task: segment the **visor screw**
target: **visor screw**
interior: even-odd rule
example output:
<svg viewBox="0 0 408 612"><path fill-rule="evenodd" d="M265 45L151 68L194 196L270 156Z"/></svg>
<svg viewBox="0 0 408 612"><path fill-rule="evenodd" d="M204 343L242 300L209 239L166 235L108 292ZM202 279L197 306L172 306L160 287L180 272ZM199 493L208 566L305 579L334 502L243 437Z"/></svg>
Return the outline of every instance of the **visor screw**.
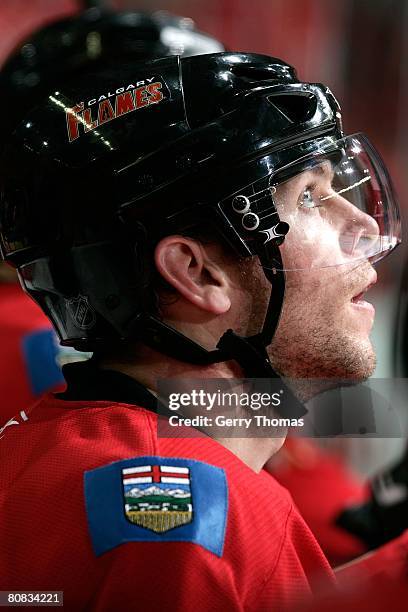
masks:
<svg viewBox="0 0 408 612"><path fill-rule="evenodd" d="M253 231L257 229L259 225L260 221L259 216L253 213L246 213L242 219L242 225L245 229L249 231Z"/></svg>
<svg viewBox="0 0 408 612"><path fill-rule="evenodd" d="M249 200L246 196L242 195L237 195L239 196L235 196L232 202L232 206L235 212L239 213L240 214L244 214L250 210L250 204Z"/></svg>

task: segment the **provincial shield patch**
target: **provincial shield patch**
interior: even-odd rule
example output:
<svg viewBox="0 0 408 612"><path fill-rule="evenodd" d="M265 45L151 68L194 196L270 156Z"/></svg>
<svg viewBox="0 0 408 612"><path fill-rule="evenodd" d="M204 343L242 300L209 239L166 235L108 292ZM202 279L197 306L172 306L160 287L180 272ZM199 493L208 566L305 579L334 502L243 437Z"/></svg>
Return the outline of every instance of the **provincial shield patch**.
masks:
<svg viewBox="0 0 408 612"><path fill-rule="evenodd" d="M157 533L162 533L179 526L192 522L193 511L192 496L190 488L190 470L186 467L159 465L145 465L122 469L122 477L125 515L130 522Z"/></svg>
<svg viewBox="0 0 408 612"><path fill-rule="evenodd" d="M150 456L142 456L117 461L85 472L84 477L85 504L90 534L95 555L100 555L126 542L190 542L201 546L218 556L222 556L226 529L228 506L228 486L225 472L222 468L190 458Z"/></svg>

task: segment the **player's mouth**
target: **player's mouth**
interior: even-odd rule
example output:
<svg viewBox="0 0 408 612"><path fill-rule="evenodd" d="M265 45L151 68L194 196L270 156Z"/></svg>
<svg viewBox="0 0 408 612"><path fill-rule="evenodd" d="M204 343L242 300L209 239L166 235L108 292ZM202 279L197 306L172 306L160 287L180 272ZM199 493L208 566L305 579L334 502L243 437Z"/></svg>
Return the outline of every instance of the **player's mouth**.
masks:
<svg viewBox="0 0 408 612"><path fill-rule="evenodd" d="M367 312L374 316L375 312L375 307L364 299L365 294L377 281L377 274L374 272L370 280L359 293L352 297L351 301L354 307Z"/></svg>

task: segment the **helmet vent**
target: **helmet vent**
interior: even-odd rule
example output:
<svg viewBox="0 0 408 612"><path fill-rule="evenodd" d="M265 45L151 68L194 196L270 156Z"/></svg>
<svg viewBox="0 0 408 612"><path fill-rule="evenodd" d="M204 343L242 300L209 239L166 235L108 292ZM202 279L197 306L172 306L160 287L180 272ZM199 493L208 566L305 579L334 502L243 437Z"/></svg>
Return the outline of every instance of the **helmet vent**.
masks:
<svg viewBox="0 0 408 612"><path fill-rule="evenodd" d="M266 82L270 85L277 83L281 84L283 80L290 80L291 78L289 67L282 65L271 65L267 67L252 66L247 64L239 64L231 67L230 70L235 76L240 78L247 83L251 85L255 83Z"/></svg>
<svg viewBox="0 0 408 612"><path fill-rule="evenodd" d="M317 108L317 99L313 94L297 93L293 93L291 94L277 94L268 96L268 101L280 111L285 117L288 120L292 123L304 123L310 120L315 115Z"/></svg>

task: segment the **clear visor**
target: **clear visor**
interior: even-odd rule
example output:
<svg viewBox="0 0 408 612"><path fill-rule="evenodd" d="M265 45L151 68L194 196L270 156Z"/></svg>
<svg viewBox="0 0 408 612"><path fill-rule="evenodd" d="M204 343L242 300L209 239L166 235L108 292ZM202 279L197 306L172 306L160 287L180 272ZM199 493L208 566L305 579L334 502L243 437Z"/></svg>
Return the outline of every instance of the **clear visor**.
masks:
<svg viewBox="0 0 408 612"><path fill-rule="evenodd" d="M284 271L319 269L367 260L372 263L385 256L401 242L401 228L398 208L388 174L379 155L363 135L353 135L340 140L325 151L320 150L274 172L259 190L252 184L252 194L248 197L251 207L250 214L258 216L259 223L252 235L251 250L261 254L264 267L277 268L276 261L267 262L268 242L272 245L283 226L282 222L289 226L286 236L280 247ZM247 245L250 232L248 230L244 239ZM268 189L270 195L265 199L265 193Z"/></svg>

